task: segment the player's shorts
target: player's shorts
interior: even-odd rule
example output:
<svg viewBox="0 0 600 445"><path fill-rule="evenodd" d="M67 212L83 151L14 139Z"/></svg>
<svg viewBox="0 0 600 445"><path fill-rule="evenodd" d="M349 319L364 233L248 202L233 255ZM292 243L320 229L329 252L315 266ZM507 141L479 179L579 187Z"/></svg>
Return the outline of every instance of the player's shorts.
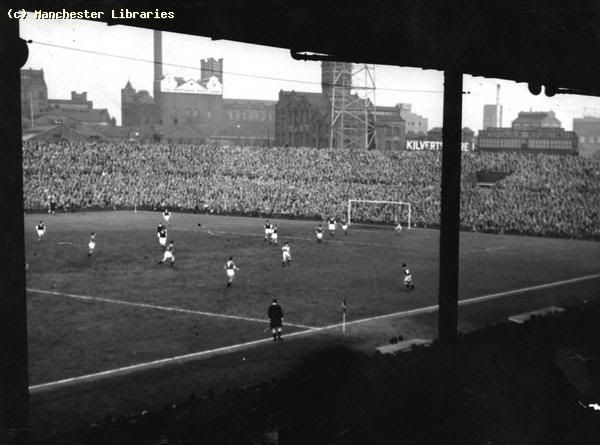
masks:
<svg viewBox="0 0 600 445"><path fill-rule="evenodd" d="M412 282L412 275L408 275L404 277L404 284L411 284Z"/></svg>
<svg viewBox="0 0 600 445"><path fill-rule="evenodd" d="M44 230L36 230L39 237L43 236L45 232Z"/></svg>
<svg viewBox="0 0 600 445"><path fill-rule="evenodd" d="M335 231L335 224L329 224L328 226L328 230L331 231Z"/></svg>
<svg viewBox="0 0 600 445"><path fill-rule="evenodd" d="M273 330L278 329L276 330L281 331L282 325L282 319L271 319L270 322L270 326Z"/></svg>
<svg viewBox="0 0 600 445"><path fill-rule="evenodd" d="M94 250L95 248L95 244L94 242L90 242L89 241L88 246L90 250Z"/></svg>
<svg viewBox="0 0 600 445"><path fill-rule="evenodd" d="M159 237L159 242L161 246L166 246L167 242L166 236L165 238L161 237Z"/></svg>
<svg viewBox="0 0 600 445"><path fill-rule="evenodd" d="M235 270L233 269L227 269L226 272L227 270L227 275L229 278L233 278L235 274Z"/></svg>
<svg viewBox="0 0 600 445"><path fill-rule="evenodd" d="M318 240L321 240L323 238L323 234L321 233L317 233L316 235Z"/></svg>
<svg viewBox="0 0 600 445"><path fill-rule="evenodd" d="M278 238L278 234L274 233L271 236L272 241L273 241L277 242Z"/></svg>
<svg viewBox="0 0 600 445"><path fill-rule="evenodd" d="M169 259L173 261L175 260L175 258L172 252L168 251L165 251L163 257L163 261L167 261L165 260Z"/></svg>
<svg viewBox="0 0 600 445"><path fill-rule="evenodd" d="M170 218L170 215L163 215L163 216L165 220L166 221L168 222Z"/></svg>
<svg viewBox="0 0 600 445"><path fill-rule="evenodd" d="M287 261L291 261L291 254L289 253L284 252L282 256L284 262Z"/></svg>
<svg viewBox="0 0 600 445"><path fill-rule="evenodd" d="M345 232L348 228L348 226L346 225L342 225L342 228Z"/></svg>

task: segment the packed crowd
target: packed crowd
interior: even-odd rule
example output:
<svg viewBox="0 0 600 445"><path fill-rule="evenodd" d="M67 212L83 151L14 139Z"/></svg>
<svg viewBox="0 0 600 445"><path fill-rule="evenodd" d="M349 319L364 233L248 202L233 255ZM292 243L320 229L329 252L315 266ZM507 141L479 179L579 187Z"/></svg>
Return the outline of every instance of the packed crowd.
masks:
<svg viewBox="0 0 600 445"><path fill-rule="evenodd" d="M29 210L47 209L51 196L63 209L98 208L136 208L206 209L215 213L321 218L332 216L344 219L348 199L404 201L411 204L412 224L419 226L434 226L439 223L441 156L439 152L410 152L350 151L301 148L230 147L128 143L26 142L24 146L24 190L25 208ZM600 159L541 154L531 155L507 153L463 153L462 165L461 225L467 230L600 239ZM354 207L352 219L375 222L407 221L406 209L399 210L394 206L379 206L365 204ZM472 179L475 173L484 170L509 174L490 188L479 187Z"/></svg>

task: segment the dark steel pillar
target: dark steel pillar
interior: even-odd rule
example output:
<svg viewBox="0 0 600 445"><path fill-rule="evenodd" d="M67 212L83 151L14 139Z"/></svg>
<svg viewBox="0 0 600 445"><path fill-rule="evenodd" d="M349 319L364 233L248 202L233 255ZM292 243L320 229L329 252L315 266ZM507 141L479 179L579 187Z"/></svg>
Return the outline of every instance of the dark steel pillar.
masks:
<svg viewBox="0 0 600 445"><path fill-rule="evenodd" d="M0 16L0 69L2 81L0 85L0 133L2 137L0 169L0 207L3 213L0 222L0 425L0 444L27 444L28 436L28 375L24 240L22 155L21 134L20 69L26 61L28 52L26 44L19 38L19 27L18 20L8 18L5 9Z"/></svg>
<svg viewBox="0 0 600 445"><path fill-rule="evenodd" d="M460 211L461 138L462 110L462 73L452 69L447 69L444 74L443 134L441 194L440 241L439 298L439 310L438 333L440 342L453 343L457 340L458 306L459 243Z"/></svg>

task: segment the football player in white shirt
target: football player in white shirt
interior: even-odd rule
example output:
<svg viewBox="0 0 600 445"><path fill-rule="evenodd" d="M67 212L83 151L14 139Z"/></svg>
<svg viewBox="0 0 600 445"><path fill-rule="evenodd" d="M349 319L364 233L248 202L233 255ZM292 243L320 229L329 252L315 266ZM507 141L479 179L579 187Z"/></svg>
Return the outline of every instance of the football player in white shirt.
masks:
<svg viewBox="0 0 600 445"><path fill-rule="evenodd" d="M343 231L345 236L347 236L348 224L345 220L341 222L342 229Z"/></svg>
<svg viewBox="0 0 600 445"><path fill-rule="evenodd" d="M232 287L232 283L236 274L234 273L240 269L234 264L233 257L230 256L224 267L226 271L228 279L227 288L228 288Z"/></svg>
<svg viewBox="0 0 600 445"><path fill-rule="evenodd" d="M159 243L163 249L163 250L166 248L167 244L167 229L163 226L158 233L158 237Z"/></svg>
<svg viewBox="0 0 600 445"><path fill-rule="evenodd" d="M271 234L271 238L270 240L272 245L278 245L278 232L277 234L278 229L276 225L272 229Z"/></svg>
<svg viewBox="0 0 600 445"><path fill-rule="evenodd" d="M406 289L414 290L415 288L414 283L413 285L412 275L405 262L402 264L404 276L404 285Z"/></svg>
<svg viewBox="0 0 600 445"><path fill-rule="evenodd" d="M95 234L93 231L90 236L90 239L88 243L88 249L89 247L88 255L88 259L91 258L92 255L95 249L95 244L96 246L95 239Z"/></svg>
<svg viewBox="0 0 600 445"><path fill-rule="evenodd" d="M318 244L319 243L321 243L323 238L323 230L321 224L319 224L315 231Z"/></svg>
<svg viewBox="0 0 600 445"><path fill-rule="evenodd" d="M285 266L287 262L287 266L291 265L291 250L287 242L283 244L282 251L282 266Z"/></svg>
<svg viewBox="0 0 600 445"><path fill-rule="evenodd" d="M159 261L159 265L163 264L166 260L170 260L170 266L173 267L174 265L175 259L174 252L175 250L174 245L174 241L170 241L170 242L166 248L163 255L163 259Z"/></svg>
<svg viewBox="0 0 600 445"><path fill-rule="evenodd" d="M171 214L167 207L163 212L163 217L166 223L167 223L168 225Z"/></svg>
<svg viewBox="0 0 600 445"><path fill-rule="evenodd" d="M269 220L267 220L264 226L264 241L271 241L271 236L273 227Z"/></svg>
<svg viewBox="0 0 600 445"><path fill-rule="evenodd" d="M46 233L46 227L42 220L35 226L36 228L36 232L38 236L38 241L43 241L44 238Z"/></svg>
<svg viewBox="0 0 600 445"><path fill-rule="evenodd" d="M336 222L334 217L330 217L328 220L328 228L330 236L336 235L335 234L336 226Z"/></svg>

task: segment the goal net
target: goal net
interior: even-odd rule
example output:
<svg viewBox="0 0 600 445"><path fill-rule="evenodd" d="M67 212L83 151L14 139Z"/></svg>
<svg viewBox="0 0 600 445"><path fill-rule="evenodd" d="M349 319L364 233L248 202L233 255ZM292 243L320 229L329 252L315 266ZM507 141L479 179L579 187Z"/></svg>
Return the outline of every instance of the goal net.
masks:
<svg viewBox="0 0 600 445"><path fill-rule="evenodd" d="M406 202L373 200L366 200L352 199L348 201L347 212L347 218L348 224L365 223L391 224L396 225L400 224L404 227L411 229L411 204Z"/></svg>

